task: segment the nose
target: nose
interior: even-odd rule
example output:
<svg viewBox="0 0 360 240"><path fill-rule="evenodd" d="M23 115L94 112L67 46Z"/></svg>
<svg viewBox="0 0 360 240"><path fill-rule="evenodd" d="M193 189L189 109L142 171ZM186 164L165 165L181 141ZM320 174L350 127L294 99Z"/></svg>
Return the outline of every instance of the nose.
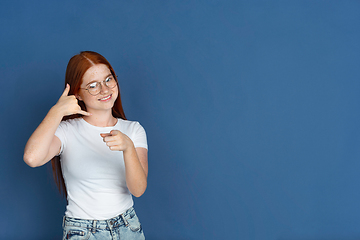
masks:
<svg viewBox="0 0 360 240"><path fill-rule="evenodd" d="M100 94L105 94L109 92L109 88L106 86L104 82L102 82L101 85L101 89Z"/></svg>

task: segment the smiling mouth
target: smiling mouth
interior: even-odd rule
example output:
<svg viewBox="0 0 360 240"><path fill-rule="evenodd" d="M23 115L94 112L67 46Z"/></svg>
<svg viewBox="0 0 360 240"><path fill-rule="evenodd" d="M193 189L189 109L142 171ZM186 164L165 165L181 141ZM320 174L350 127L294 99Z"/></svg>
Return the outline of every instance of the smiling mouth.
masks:
<svg viewBox="0 0 360 240"><path fill-rule="evenodd" d="M112 96L112 94L109 95L98 100L101 101L105 101L109 100Z"/></svg>

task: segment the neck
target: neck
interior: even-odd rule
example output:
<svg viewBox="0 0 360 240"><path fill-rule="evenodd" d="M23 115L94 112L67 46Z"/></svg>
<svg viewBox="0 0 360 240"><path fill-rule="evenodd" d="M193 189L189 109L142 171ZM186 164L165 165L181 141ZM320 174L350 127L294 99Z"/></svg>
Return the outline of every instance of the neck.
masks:
<svg viewBox="0 0 360 240"><path fill-rule="evenodd" d="M83 116L83 118L84 120L92 125L100 127L106 127L115 126L116 122L117 124L117 120L114 116L113 118L111 111L107 111L105 114L102 110L101 114L100 112L90 112L93 114L90 116Z"/></svg>

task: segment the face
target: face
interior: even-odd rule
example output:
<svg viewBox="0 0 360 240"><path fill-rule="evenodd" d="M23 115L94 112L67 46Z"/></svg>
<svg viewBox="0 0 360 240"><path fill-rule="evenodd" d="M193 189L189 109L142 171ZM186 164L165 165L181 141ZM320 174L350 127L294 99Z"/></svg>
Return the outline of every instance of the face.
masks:
<svg viewBox="0 0 360 240"><path fill-rule="evenodd" d="M112 109L114 103L118 96L118 88L117 84L114 88L109 88L106 86L104 81L108 81L109 79L113 77L107 65L103 64L96 64L88 69L85 73L82 80L79 91L76 95L77 98L85 103L88 112L101 111L107 110L108 111ZM96 81L101 84L101 89L100 93L94 96L90 94L86 88L89 88L95 85Z"/></svg>

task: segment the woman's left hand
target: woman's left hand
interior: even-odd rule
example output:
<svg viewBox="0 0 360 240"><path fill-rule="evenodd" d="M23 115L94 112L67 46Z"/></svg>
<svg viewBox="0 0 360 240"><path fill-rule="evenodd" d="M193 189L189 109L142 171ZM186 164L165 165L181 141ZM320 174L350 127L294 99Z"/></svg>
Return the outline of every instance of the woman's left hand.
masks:
<svg viewBox="0 0 360 240"><path fill-rule="evenodd" d="M117 130L113 130L109 133L102 133L100 134L103 139L103 140L109 148L110 150L115 151L125 151L130 147L134 147L132 140L126 135L121 132L122 131Z"/></svg>
<svg viewBox="0 0 360 240"><path fill-rule="evenodd" d="M115 151L123 151L124 160L125 166L126 183L129 190L135 197L139 197L145 192L147 185L148 164L147 159L147 149L143 148L135 148L134 144L130 138L125 134L118 130L113 130L109 133L102 133L100 134L106 144L110 150Z"/></svg>

